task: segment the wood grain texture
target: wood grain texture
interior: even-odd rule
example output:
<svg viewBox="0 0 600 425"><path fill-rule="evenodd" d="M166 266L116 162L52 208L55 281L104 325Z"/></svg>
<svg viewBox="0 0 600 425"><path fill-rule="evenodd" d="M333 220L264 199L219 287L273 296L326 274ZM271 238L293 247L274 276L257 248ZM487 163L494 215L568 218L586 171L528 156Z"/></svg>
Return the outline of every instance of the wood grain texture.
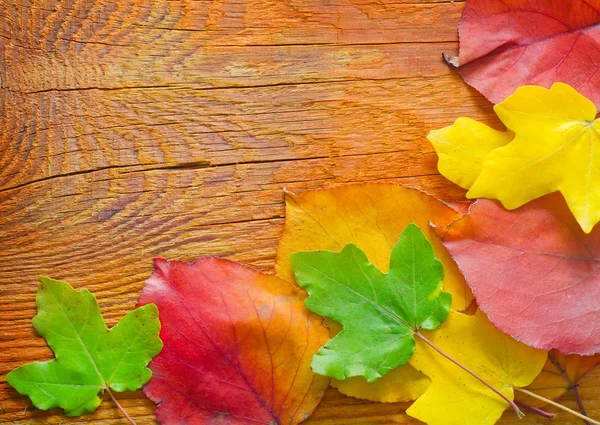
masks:
<svg viewBox="0 0 600 425"><path fill-rule="evenodd" d="M463 114L498 126L489 103L466 85L443 64L440 52L457 53L457 26L463 3L438 0L171 0L0 0L0 397L0 424L125 424L109 399L93 414L77 418L37 411L5 383L5 373L29 361L51 359L51 352L32 328L38 275L48 275L94 291L109 325L114 325L135 303L155 257L190 259L205 255L221 255L272 272L276 247L284 221L283 187L295 191L349 182L394 181L412 185L444 199L461 199L465 192L437 174L435 152L424 137L430 129L448 125ZM307 425L418 423L404 413L407 404L380 404L353 400L331 389ZM153 404L139 392L118 395L138 424L155 424ZM583 382L581 391L591 416L600 418L600 373L594 372ZM531 414L521 423L507 412L501 425L547 423ZM582 424L561 414L554 424Z"/></svg>

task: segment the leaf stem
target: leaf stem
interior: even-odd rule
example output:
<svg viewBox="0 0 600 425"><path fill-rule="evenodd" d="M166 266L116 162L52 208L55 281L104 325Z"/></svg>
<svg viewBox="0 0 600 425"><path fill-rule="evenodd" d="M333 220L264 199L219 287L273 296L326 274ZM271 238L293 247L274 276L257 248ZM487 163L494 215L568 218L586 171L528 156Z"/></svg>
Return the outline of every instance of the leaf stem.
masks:
<svg viewBox="0 0 600 425"><path fill-rule="evenodd" d="M577 383L575 383L571 388L574 394L577 403L579 407L582 414L586 416L587 416L587 413L580 395L579 392ZM586 425L591 425L591 423L586 419L586 421L585 419Z"/></svg>
<svg viewBox="0 0 600 425"><path fill-rule="evenodd" d="M569 408L537 394L525 389L521 388L515 388L515 390L521 392L530 396L538 399L556 407L561 409L574 415L592 424L600 425L600 422L594 420L584 415Z"/></svg>
<svg viewBox="0 0 600 425"><path fill-rule="evenodd" d="M107 392L117 407L128 421L133 425L137 425L135 421L130 417L121 405L117 400L112 392L108 386L105 388Z"/></svg>
<svg viewBox="0 0 600 425"><path fill-rule="evenodd" d="M480 376L444 352L440 349L423 335L418 331L414 334L420 338L420 339L431 347L444 357L455 364L474 377L503 399L505 401L506 401L516 414L518 418L525 417L523 413L516 404L516 403L494 387Z"/></svg>
<svg viewBox="0 0 600 425"><path fill-rule="evenodd" d="M545 411L541 409L530 405L525 403L520 402L515 400L515 403L521 408L528 410L541 416L548 419L553 419L556 415L552 413L548 412Z"/></svg>

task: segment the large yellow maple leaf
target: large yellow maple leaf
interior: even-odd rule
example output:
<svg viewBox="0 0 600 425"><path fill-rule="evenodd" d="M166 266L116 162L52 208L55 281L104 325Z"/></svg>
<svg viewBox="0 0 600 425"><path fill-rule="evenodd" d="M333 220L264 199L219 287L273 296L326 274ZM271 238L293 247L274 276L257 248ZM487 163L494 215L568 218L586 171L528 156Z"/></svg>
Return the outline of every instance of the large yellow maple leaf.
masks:
<svg viewBox="0 0 600 425"><path fill-rule="evenodd" d="M459 119L453 126L431 132L429 138L439 155L438 168L444 176L466 188L470 188L466 197L499 199L506 209L515 209L532 200L552 192L560 191L583 230L588 234L600 219L600 120L596 118L596 109L593 103L567 84L556 83L550 89L534 86L522 86L511 96L493 108L510 132L498 132L472 120ZM510 141L513 132L515 137Z"/></svg>

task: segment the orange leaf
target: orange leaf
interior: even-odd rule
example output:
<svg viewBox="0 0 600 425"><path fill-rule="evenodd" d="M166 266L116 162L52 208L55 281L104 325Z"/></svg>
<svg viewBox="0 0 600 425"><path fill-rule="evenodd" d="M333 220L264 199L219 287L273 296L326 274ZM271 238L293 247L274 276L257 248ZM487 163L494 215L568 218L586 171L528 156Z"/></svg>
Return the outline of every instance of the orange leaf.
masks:
<svg viewBox="0 0 600 425"><path fill-rule="evenodd" d="M526 388L548 399L557 399L567 392L572 390L576 390L578 384L587 374L600 365L600 354L592 356L570 355L563 354L556 350L550 350L546 363L540 375L529 385ZM544 404L538 400L518 392L517 400L534 406L541 406Z"/></svg>

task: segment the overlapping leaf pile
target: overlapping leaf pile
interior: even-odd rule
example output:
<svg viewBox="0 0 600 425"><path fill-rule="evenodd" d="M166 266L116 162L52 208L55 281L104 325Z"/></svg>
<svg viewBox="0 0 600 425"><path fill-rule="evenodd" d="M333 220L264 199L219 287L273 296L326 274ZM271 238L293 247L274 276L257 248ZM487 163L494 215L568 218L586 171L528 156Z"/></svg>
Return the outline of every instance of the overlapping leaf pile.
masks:
<svg viewBox="0 0 600 425"><path fill-rule="evenodd" d="M499 132L473 120L461 118L453 126L431 132L429 138L439 154L439 170L444 176L469 190L467 198L491 198L500 200L506 209L515 209L536 198L557 191L563 195L569 207L585 232L589 233L600 219L600 120L596 118L596 109L592 102L567 85L558 82L548 90L541 87L529 86L520 88L505 101L495 106L494 110L508 129L504 132Z"/></svg>
<svg viewBox="0 0 600 425"><path fill-rule="evenodd" d="M285 280L254 271L238 263L209 257L191 263L158 260L139 301L139 312L159 307L164 350L149 364L154 376L143 391L158 404L157 417L161 424L248 423L298 424L308 417L317 406L332 376L334 386L347 395L379 401L415 401L406 413L431 425L492 425L509 405L519 411L513 401L515 391L528 385L555 399L570 388L599 361L553 354L546 362L547 352L528 347L497 330L482 311L472 311L473 298L459 270L436 235L442 228L428 226L433 221L451 229L474 214L477 203L466 216L440 201L420 191L393 184L362 184L286 195L286 224L278 251L276 268L278 275L297 282L308 291L309 296ZM51 406L32 398L41 409L60 405L70 414L81 414L72 404L91 411L102 399L95 395L92 409L58 391ZM159 330L152 326L128 339L130 348ZM19 368L9 380L25 394L18 381L31 382ZM63 310L64 297L56 295L56 305L42 304L41 309ZM307 311L306 307L330 319L330 335L321 324L321 317ZM542 369L558 368L563 373L558 381ZM130 360L116 363L131 373ZM56 387L57 383L42 376L38 381ZM101 379L118 391L111 377ZM118 352L99 358L120 359ZM536 404L521 396L521 403ZM82 302L77 309L88 308Z"/></svg>
<svg viewBox="0 0 600 425"><path fill-rule="evenodd" d="M600 104L600 1L468 0L460 25L460 58L446 58L468 82L497 104L494 109L507 129L501 132L469 118L459 118L452 126L430 132L429 138L439 156L439 173L468 190L467 198L482 198L461 212L421 191L394 184L373 183L286 194L286 218L275 267L276 277L227 260L205 257L190 263L157 259L136 308L109 332L103 321L95 299L88 291L75 292L67 283L43 278L38 294L38 313L33 324L57 355L54 360L25 365L8 374L7 381L42 410L61 406L69 416L95 410L106 391L131 423L135 424L110 391L135 390L148 381L143 391L158 404L157 417L161 424L299 424L313 413L329 384L350 396L384 402L413 401L406 413L430 425L492 425L509 406L521 416L517 403L548 417L543 404L572 390L583 414L585 409L577 388L580 380L599 363L600 351L600 162L600 123L594 106Z"/></svg>
<svg viewBox="0 0 600 425"><path fill-rule="evenodd" d="M498 132L472 120L460 119L451 127L431 132L429 137L439 154L439 170L447 178L469 189L468 197L498 198L512 213L493 201L481 200L471 207L468 215L452 224L437 229L444 243L466 277L479 305L499 328L532 346L544 349L556 348L565 353L593 354L600 352L600 338L594 337L600 333L600 275L597 271L597 264L600 259L600 227L594 227L600 218L600 120L595 119L596 111L592 103L567 85L557 83L549 90L538 87L522 87L505 101L495 106L495 110L509 130ZM458 162L467 157L469 167L461 168Z"/></svg>
<svg viewBox="0 0 600 425"><path fill-rule="evenodd" d="M297 195L287 192L285 229L278 248L275 268L277 275L294 282L294 273L288 260L294 252L320 250L339 251L348 244L354 244L362 250L373 265L383 272L388 272L392 247L408 224L414 223L424 230L433 247L436 257L442 262L444 269L443 289L452 295L452 308L458 311L464 311L472 300L472 295L456 265L428 225L429 221L449 223L460 218L461 214L438 200L422 192L391 184L365 184L345 186L329 190L307 191ZM423 394L429 384L429 379L411 366L407 364L391 371L373 384L368 384L362 376L340 381L332 378L332 385L346 395L377 401L411 401ZM327 322L333 333L340 329L336 322Z"/></svg>
<svg viewBox="0 0 600 425"><path fill-rule="evenodd" d="M530 387L548 398L557 398L567 389L574 391L581 411L586 413L577 390L578 379L598 364L594 357L566 356L560 353L596 354L600 352L600 303L598 263L600 257L600 180L600 122L595 105L600 104L600 81L597 77L598 65L588 54L600 50L600 1L556 2L470 0L466 4L460 26L460 58L449 58L463 78L496 104L494 109L507 129L501 132L469 118L459 118L452 126L433 131L428 136L439 156L438 168L442 175L468 190L467 198L489 198L501 201L478 200L464 217L448 225L436 225L437 233L465 276L481 309L485 311L495 326L531 346L552 351L545 370ZM530 86L519 87L524 84L538 84L545 87Z"/></svg>
<svg viewBox="0 0 600 425"><path fill-rule="evenodd" d="M441 328L425 333L436 345L452 356L463 361L512 398L513 387L527 386L537 375L545 362L546 353L532 349L511 339L494 328L481 313L471 316L461 313L471 301L471 295L456 267L427 225L430 220L455 220L461 214L423 192L397 185L383 184L363 184L325 190L304 192L298 195L288 194L285 231L278 250L277 273L284 276L292 272L288 258L295 257L302 285L322 285L328 299L341 299L345 305L357 306L357 300L351 300L333 288L342 284L381 288L383 272L387 271L388 279L406 280L402 273L431 258L433 253L441 259L445 272L443 288L452 288L452 310ZM408 364L412 369L420 371L430 383L427 387L420 376L410 378L405 366L391 370L390 374L406 373L401 387L395 388L395 400L410 400L409 394L401 390L417 386L426 388L407 413L430 424L493 424L509 405L484 385L437 353L418 338ZM370 384L364 379L352 381L338 381L336 385L342 392L353 396L386 401L390 398L386 376ZM424 228L432 248L431 254L412 255L418 250L402 245L402 240L393 248L406 226L413 221ZM380 338L388 338L398 326L399 319L378 324L369 311L361 311L363 333L381 333ZM325 302L320 313L339 320L339 316L326 310L335 308L335 302ZM345 365L364 377L369 375L355 360ZM415 300L405 291L390 298L395 302L399 299ZM315 271L314 283L306 281L304 268ZM412 280L408 274L409 283L420 289L428 280ZM334 263L336 256L353 258L358 264L340 258ZM355 349L363 348L367 341L354 344ZM382 294L376 293L368 298L381 300ZM323 250L337 250L352 243L337 254ZM401 271L392 273L393 264L399 265ZM423 240L412 241L422 250ZM315 253L292 254L300 251L320 251ZM472 397L477 397L480 403L471 403ZM331 372L330 376L342 377Z"/></svg>

